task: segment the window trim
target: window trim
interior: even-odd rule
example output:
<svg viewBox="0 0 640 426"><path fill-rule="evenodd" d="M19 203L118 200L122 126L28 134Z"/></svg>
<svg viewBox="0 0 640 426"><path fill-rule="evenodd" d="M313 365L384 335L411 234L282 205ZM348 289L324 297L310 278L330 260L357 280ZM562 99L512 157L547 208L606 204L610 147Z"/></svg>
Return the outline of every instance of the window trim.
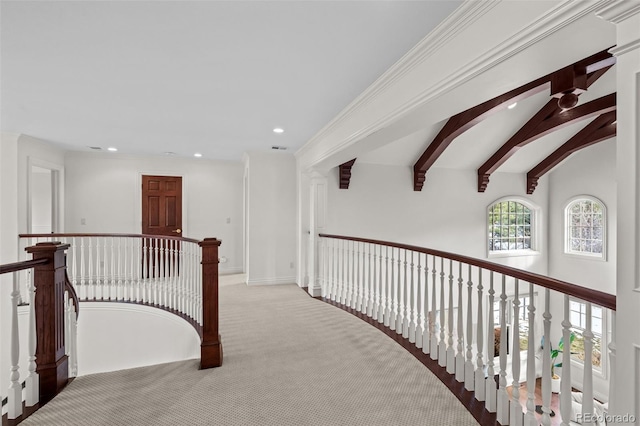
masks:
<svg viewBox="0 0 640 426"><path fill-rule="evenodd" d="M535 256L541 254L542 240L542 219L541 208L527 199L519 196L507 196L495 200L485 207L485 235L487 236L484 242L487 258L515 257L524 256ZM530 210L531 218L530 224L531 228L531 232L530 249L525 249L492 251L489 247L489 209L498 203L512 201L525 205Z"/></svg>
<svg viewBox="0 0 640 426"><path fill-rule="evenodd" d="M573 197L565 202L564 206L564 219L563 223L564 241L563 253L565 256L574 258L598 261L607 261L607 231L608 225L607 208L604 202L596 197L589 195L579 195ZM602 234L602 254L597 254L572 251L570 249L570 207L578 201L589 201L597 203L601 206L602 210L603 225Z"/></svg>

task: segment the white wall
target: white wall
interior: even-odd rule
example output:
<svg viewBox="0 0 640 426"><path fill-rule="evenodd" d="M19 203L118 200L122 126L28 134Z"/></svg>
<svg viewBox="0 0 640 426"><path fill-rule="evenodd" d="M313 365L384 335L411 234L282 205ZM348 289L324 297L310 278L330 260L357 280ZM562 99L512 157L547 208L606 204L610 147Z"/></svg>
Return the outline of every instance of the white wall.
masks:
<svg viewBox="0 0 640 426"><path fill-rule="evenodd" d="M247 284L269 284L292 283L296 282L296 265L297 261L296 242L297 207L296 202L296 161L292 154L278 152L248 152L245 159L248 175L248 257Z"/></svg>
<svg viewBox="0 0 640 426"><path fill-rule="evenodd" d="M529 200L542 210L541 225L545 228L547 205L547 187L544 177L533 196L525 196L525 179L524 174L494 173L485 193L477 193L477 176L475 171L433 168L428 173L422 192L413 191L412 170L408 167L356 163L352 169L352 175L349 189L339 189L337 169L330 171L328 182L328 220L327 233L362 237L409 244L458 253L482 259L487 257L487 207L498 199L507 196L517 196ZM543 233L539 246L540 255L494 258L488 260L543 274L547 272L547 245Z"/></svg>
<svg viewBox="0 0 640 426"><path fill-rule="evenodd" d="M183 236L197 239L215 237L221 240L220 255L228 260L220 265L220 273L242 272L242 185L243 169L240 163L170 157L131 157L114 154L68 152L66 158L66 231L89 233L141 233L141 175L148 174L183 176Z"/></svg>
<svg viewBox="0 0 640 426"><path fill-rule="evenodd" d="M549 182L550 190L549 213L549 275L564 280L612 294L616 294L616 219L617 213L616 202L616 149L615 138L613 138L582 150L574 154L550 173ZM580 195L588 195L598 198L605 204L607 213L607 229L606 261L564 254L564 209L571 198Z"/></svg>
<svg viewBox="0 0 640 426"><path fill-rule="evenodd" d="M80 304L81 316L78 325L78 376L83 375L196 358L200 357L200 339L194 328L181 318L156 308L126 304L93 302Z"/></svg>

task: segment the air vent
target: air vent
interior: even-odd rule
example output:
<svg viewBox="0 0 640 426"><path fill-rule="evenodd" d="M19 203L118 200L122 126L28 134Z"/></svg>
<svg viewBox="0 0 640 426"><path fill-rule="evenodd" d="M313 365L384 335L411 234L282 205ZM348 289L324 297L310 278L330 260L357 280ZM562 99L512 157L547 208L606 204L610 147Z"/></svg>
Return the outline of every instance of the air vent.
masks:
<svg viewBox="0 0 640 426"><path fill-rule="evenodd" d="M102 150L102 148L100 147L89 146L90 149L93 150Z"/></svg>
<svg viewBox="0 0 640 426"><path fill-rule="evenodd" d="M272 149L275 150L285 150L288 148L281 146L272 146Z"/></svg>

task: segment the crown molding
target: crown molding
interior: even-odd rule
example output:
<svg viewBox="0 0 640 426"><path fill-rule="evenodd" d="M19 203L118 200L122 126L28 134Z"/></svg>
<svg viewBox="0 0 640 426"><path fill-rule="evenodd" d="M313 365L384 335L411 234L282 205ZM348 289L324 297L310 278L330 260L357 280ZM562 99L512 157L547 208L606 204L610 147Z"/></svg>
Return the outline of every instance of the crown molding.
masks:
<svg viewBox="0 0 640 426"><path fill-rule="evenodd" d="M615 24L618 24L631 17L639 13L640 13L640 1L634 0L609 0L599 7L599 9L595 12L596 16Z"/></svg>
<svg viewBox="0 0 640 426"><path fill-rule="evenodd" d="M349 137L326 149L306 166L311 166L327 159L354 143L383 129L418 108L504 62L515 55L587 15L611 3L611 0L584 1L574 0L564 0L545 14L527 26L516 35L495 46L460 69L421 91L415 96L389 113L381 119L370 125L351 133ZM296 157L300 158L314 146L328 136L340 124L348 120L358 109L371 102L391 85L411 70L422 64L438 50L445 48L448 42L502 1L487 2L467 1L417 46L406 55L318 133L296 152ZM430 43L439 43L430 51L426 46ZM465 18L462 25L456 19Z"/></svg>
<svg viewBox="0 0 640 426"><path fill-rule="evenodd" d="M341 123L347 120L353 112L372 101L390 86L424 62L436 52L445 46L450 40L454 39L457 35L498 4L502 0L491 0L487 1L467 1L459 7L424 38L393 65L333 119L326 125L308 142L295 153L296 157L302 155L315 141L320 140Z"/></svg>

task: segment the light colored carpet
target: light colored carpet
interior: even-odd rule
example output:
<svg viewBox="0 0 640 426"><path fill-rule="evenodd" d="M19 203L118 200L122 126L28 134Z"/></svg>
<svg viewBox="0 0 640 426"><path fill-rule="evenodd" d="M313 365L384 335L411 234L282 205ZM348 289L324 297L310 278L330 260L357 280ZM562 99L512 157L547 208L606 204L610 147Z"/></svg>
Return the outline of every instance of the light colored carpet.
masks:
<svg viewBox="0 0 640 426"><path fill-rule="evenodd" d="M195 360L79 377L52 401L25 421L23 425L256 425L291 426L316 425L473 425L477 423L461 404L430 371L383 333L344 311L311 298L295 285L248 287L227 278L220 287L221 332L224 351L224 362L221 368L199 371Z"/></svg>

